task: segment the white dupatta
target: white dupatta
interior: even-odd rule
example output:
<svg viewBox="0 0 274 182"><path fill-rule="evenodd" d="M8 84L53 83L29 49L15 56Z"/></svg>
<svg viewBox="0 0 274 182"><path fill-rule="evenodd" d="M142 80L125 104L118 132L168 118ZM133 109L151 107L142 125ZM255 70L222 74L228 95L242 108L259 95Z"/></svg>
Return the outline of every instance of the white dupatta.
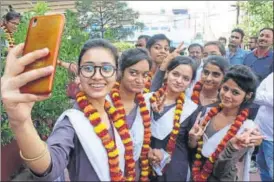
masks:
<svg viewBox="0 0 274 182"><path fill-rule="evenodd" d="M84 113L78 110L74 109L69 109L64 112L58 119L55 126L62 120L67 116L73 127L84 150L91 164L100 180L101 181L111 181L110 174L108 160L107 152L102 143L101 139L95 133L92 125L91 125L89 120L85 117ZM115 138L117 148L119 152L119 166L123 173L124 172L125 162L124 155L125 151L124 146L120 137L115 127L113 125Z"/></svg>
<svg viewBox="0 0 274 182"><path fill-rule="evenodd" d="M168 136L172 131L174 123L173 122L174 114L176 107L176 105L170 109L160 118L156 121L154 120L153 113L151 115L151 121L152 119L151 128L152 136L160 140L162 140ZM180 119L180 124L185 121L186 118L188 117L197 109L198 105L193 102L193 101L186 97L185 98L185 103L183 104L183 108L182 113Z"/></svg>
<svg viewBox="0 0 274 182"><path fill-rule="evenodd" d="M219 131L209 138L208 138L205 133L203 136L203 142L202 155L205 157L209 158L212 153L216 150L218 145L224 137L229 129L231 125L232 124L228 125ZM251 148L245 153L244 160L244 167L243 180L245 181L249 181L249 172L251 157L251 153L252 155L253 148ZM251 120L246 120L241 127L237 133L238 134L242 133L243 132L245 128L253 128L255 127L255 123ZM209 125L210 121L209 121L206 127Z"/></svg>

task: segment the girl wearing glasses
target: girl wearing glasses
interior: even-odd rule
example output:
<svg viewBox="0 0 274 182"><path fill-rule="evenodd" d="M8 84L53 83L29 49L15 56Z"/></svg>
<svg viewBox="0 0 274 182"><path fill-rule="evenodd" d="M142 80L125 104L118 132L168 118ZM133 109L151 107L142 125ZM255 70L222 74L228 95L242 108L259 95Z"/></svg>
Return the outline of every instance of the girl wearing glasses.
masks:
<svg viewBox="0 0 274 182"><path fill-rule="evenodd" d="M121 56L119 62L119 74L118 81L113 88L107 98L124 118L131 135L133 146L130 151L128 159L135 161L135 166L131 166L135 172L136 180L147 181L149 172L149 165L147 155L149 150L151 133L150 132L150 107L148 104L148 100L145 100L144 95L142 94L146 79L151 68L152 64L147 50L143 48L136 48L124 51Z"/></svg>
<svg viewBox="0 0 274 182"><path fill-rule="evenodd" d="M4 35L4 40L1 36L1 47L6 47L8 52L11 48L13 48L15 44L15 41L13 37L13 33L17 30L17 26L19 25L21 16L20 13L15 12L12 8L13 7L9 6L10 10L7 14L3 16L3 22L0 27L0 34L3 35Z"/></svg>
<svg viewBox="0 0 274 182"><path fill-rule="evenodd" d="M45 95L21 94L18 89L26 83L50 74L54 71L53 67L47 67L21 74L22 71L26 65L48 54L48 49L38 50L19 58L16 58L22 53L23 47L23 43L11 50L7 58L7 62L4 75L1 80L1 88L3 103L8 115L11 128L15 135L20 149L20 154L32 172L37 181L53 181L59 177L67 166L71 181L131 181L135 179L135 161L132 154L133 143L125 119L119 115L117 110L105 99L106 95L110 92L114 85L116 80L116 73L118 62L117 50L113 45L102 39L88 40L80 52L78 63L80 81L83 91L78 93L76 99L77 103L73 108L66 111L58 118L52 133L45 144L41 139L40 139L33 124L31 117L31 112L34 102L41 101L49 98L51 95Z"/></svg>

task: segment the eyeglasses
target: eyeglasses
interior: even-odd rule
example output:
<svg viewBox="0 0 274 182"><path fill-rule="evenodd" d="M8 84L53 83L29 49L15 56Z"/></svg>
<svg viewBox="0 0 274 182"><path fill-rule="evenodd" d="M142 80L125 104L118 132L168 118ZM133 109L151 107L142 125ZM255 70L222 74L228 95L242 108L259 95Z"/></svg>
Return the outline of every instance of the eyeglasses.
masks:
<svg viewBox="0 0 274 182"><path fill-rule="evenodd" d="M96 72L96 68L99 68L99 71L102 77L107 78L112 77L114 74L116 70L116 68L114 66L110 65L97 66L89 65L84 65L80 67L80 72L82 75L83 76L87 78L90 78L94 76Z"/></svg>

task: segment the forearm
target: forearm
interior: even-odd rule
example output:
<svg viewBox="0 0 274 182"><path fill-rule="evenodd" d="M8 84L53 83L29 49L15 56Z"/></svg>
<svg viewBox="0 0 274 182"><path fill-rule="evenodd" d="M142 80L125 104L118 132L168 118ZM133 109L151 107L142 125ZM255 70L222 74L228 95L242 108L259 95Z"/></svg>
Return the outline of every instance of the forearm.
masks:
<svg viewBox="0 0 274 182"><path fill-rule="evenodd" d="M34 161L26 161L26 163L30 169L34 172L38 174L42 174L43 173L47 170L50 165L51 160L50 153L47 147L45 149L45 144L40 138L31 120L18 127L12 126L11 127L11 128L15 135L17 142L22 154L25 158L30 159L36 158L45 152L46 149L46 154L42 157L41 158Z"/></svg>

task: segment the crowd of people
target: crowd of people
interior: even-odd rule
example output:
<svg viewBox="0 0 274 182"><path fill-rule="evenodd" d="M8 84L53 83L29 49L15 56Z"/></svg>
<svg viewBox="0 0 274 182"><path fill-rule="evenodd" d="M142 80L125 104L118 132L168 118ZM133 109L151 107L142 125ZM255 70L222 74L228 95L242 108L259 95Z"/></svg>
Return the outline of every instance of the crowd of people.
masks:
<svg viewBox="0 0 274 182"><path fill-rule="evenodd" d="M273 181L273 28L262 28L258 33L258 37L250 37L248 50L242 49L244 31L238 28L231 31L227 48L225 36L216 40L208 41L203 45L194 43L185 48L183 43L176 48L171 47L171 42L165 34L158 34L151 36L141 35L136 42L136 48L126 50L120 54L115 46L105 39L89 39L83 46L77 63L73 64L58 60L58 65L66 68L77 75L78 91L74 98L75 102L72 108L64 111L57 120L51 134L46 142L41 140L33 124L31 113L34 103L49 99L51 95L20 94L19 88L29 82L53 73L54 68L50 66L23 73L25 66L49 54L48 49L41 49L20 57L24 44L15 45L10 38L21 17L8 13L1 28L6 34L5 45L9 47L4 74L1 78L1 94L4 107L8 115L9 123L18 143L21 158L25 161L35 179L41 181L64 181L64 170L68 169L70 181L249 181L249 170L257 163L262 181ZM242 174L238 169L241 161ZM255 162L250 159L257 154ZM188 56L181 53L188 50Z"/></svg>

